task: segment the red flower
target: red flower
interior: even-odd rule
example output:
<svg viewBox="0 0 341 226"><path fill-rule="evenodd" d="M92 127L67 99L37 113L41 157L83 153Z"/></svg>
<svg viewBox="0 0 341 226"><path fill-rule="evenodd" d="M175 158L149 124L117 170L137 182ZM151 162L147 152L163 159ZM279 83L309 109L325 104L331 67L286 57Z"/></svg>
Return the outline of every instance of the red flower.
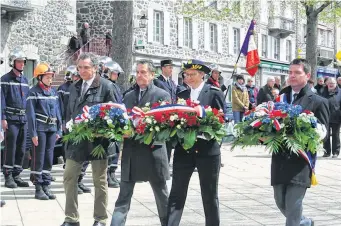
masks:
<svg viewBox="0 0 341 226"><path fill-rule="evenodd" d="M311 114L311 111L307 110L304 110L303 113L310 114Z"/></svg>

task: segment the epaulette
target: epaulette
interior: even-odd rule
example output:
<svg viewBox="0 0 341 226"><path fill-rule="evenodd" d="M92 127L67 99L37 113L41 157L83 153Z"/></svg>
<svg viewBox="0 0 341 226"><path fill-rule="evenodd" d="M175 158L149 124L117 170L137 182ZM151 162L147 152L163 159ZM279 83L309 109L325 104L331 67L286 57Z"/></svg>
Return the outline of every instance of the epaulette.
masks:
<svg viewBox="0 0 341 226"><path fill-rule="evenodd" d="M210 89L221 91L221 89L215 86L212 86L211 84Z"/></svg>

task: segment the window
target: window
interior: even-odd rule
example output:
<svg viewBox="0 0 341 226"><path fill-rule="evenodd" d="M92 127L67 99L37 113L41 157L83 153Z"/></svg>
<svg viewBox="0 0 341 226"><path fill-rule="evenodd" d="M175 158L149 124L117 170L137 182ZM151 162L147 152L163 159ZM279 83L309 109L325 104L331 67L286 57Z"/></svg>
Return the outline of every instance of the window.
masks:
<svg viewBox="0 0 341 226"><path fill-rule="evenodd" d="M262 35L262 55L263 57L267 57L268 55L268 36L263 34Z"/></svg>
<svg viewBox="0 0 341 226"><path fill-rule="evenodd" d="M162 44L164 40L163 36L164 32L164 22L163 13L159 11L154 11L154 18L153 23L154 21L153 28L153 41L156 42L157 42Z"/></svg>
<svg viewBox="0 0 341 226"><path fill-rule="evenodd" d="M240 49L240 29L238 28L233 28L233 36L234 40L233 44L234 42L233 47L233 53L237 55L239 53Z"/></svg>
<svg viewBox="0 0 341 226"><path fill-rule="evenodd" d="M332 37L332 31L328 31L327 34L327 46L331 48L333 48Z"/></svg>
<svg viewBox="0 0 341 226"><path fill-rule="evenodd" d="M292 45L291 40L287 40L286 43L286 61L289 61L289 63L292 59Z"/></svg>
<svg viewBox="0 0 341 226"><path fill-rule="evenodd" d="M188 18L184 18L184 46L189 47L187 48L192 48L192 36L193 38L192 34L193 30L192 32L192 19Z"/></svg>
<svg viewBox="0 0 341 226"><path fill-rule="evenodd" d="M280 39L278 38L274 38L274 59L279 60L280 44Z"/></svg>
<svg viewBox="0 0 341 226"><path fill-rule="evenodd" d="M303 37L302 41L305 42L306 42L307 30L307 25L305 24L303 24Z"/></svg>
<svg viewBox="0 0 341 226"><path fill-rule="evenodd" d="M215 24L211 24L210 22L209 26L210 36L210 50L216 52L218 51L218 44L217 29L217 25Z"/></svg>
<svg viewBox="0 0 341 226"><path fill-rule="evenodd" d="M37 82L37 80L35 79L33 79L33 75L34 69L37 63L35 62L37 61L31 60L26 60L26 62L23 73L28 80L29 85L30 87L35 85Z"/></svg>

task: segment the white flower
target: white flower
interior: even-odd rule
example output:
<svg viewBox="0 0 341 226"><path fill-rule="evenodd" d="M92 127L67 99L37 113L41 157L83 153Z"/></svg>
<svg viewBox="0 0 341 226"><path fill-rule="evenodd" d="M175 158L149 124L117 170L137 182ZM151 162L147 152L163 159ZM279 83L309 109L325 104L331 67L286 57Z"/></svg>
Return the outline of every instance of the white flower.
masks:
<svg viewBox="0 0 341 226"><path fill-rule="evenodd" d="M152 123L152 119L148 117L148 118L145 119L145 120L147 124L151 124Z"/></svg>
<svg viewBox="0 0 341 226"><path fill-rule="evenodd" d="M160 106L166 105L166 102L164 101L163 100L160 104Z"/></svg>
<svg viewBox="0 0 341 226"><path fill-rule="evenodd" d="M109 118L110 117L106 116L105 115L104 120L108 120Z"/></svg>
<svg viewBox="0 0 341 226"><path fill-rule="evenodd" d="M199 100L198 100L191 101L195 104L200 104L200 101Z"/></svg>
<svg viewBox="0 0 341 226"><path fill-rule="evenodd" d="M152 120L153 124L156 124L158 122L154 119Z"/></svg>
<svg viewBox="0 0 341 226"><path fill-rule="evenodd" d="M72 131L73 121L74 120L71 120L66 123L66 128L71 132Z"/></svg>
<svg viewBox="0 0 341 226"><path fill-rule="evenodd" d="M129 119L129 117L127 113L126 112L124 113L123 114L124 119Z"/></svg>
<svg viewBox="0 0 341 226"><path fill-rule="evenodd" d="M89 119L87 119L83 120L87 123L89 122Z"/></svg>
<svg viewBox="0 0 341 226"><path fill-rule="evenodd" d="M150 131L153 131L153 128L150 128Z"/></svg>
<svg viewBox="0 0 341 226"><path fill-rule="evenodd" d="M159 132L160 130L159 126L156 126L155 129L156 132Z"/></svg>
<svg viewBox="0 0 341 226"><path fill-rule="evenodd" d="M177 102L177 103L182 105L186 105L186 100L181 98L179 98Z"/></svg>
<svg viewBox="0 0 341 226"><path fill-rule="evenodd" d="M184 121L179 122L182 124L180 125L184 125Z"/></svg>
<svg viewBox="0 0 341 226"><path fill-rule="evenodd" d="M177 129L181 129L181 125L177 125L176 127Z"/></svg>
<svg viewBox="0 0 341 226"><path fill-rule="evenodd" d="M108 119L107 122L108 125L113 123L114 122L110 119Z"/></svg>
<svg viewBox="0 0 341 226"><path fill-rule="evenodd" d="M209 105L209 107L204 110L206 111L212 111L212 109Z"/></svg>
<svg viewBox="0 0 341 226"><path fill-rule="evenodd" d="M128 129L128 126L124 126L123 129L126 130Z"/></svg>
<svg viewBox="0 0 341 226"><path fill-rule="evenodd" d="M315 129L319 136L321 140L323 140L327 134L327 132L326 128L323 124L317 123L317 125L316 129Z"/></svg>
<svg viewBox="0 0 341 226"><path fill-rule="evenodd" d="M151 106L150 105L150 102L148 102L144 105L147 107Z"/></svg>

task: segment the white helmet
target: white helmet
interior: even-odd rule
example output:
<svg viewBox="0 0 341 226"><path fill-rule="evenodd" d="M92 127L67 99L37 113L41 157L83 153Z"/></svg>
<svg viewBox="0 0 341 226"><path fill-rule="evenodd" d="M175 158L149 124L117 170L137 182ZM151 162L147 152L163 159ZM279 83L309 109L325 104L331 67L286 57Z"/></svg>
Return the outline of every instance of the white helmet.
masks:
<svg viewBox="0 0 341 226"><path fill-rule="evenodd" d="M66 70L64 78L66 81L70 81L72 80L72 76L79 76L76 65L70 65Z"/></svg>
<svg viewBox="0 0 341 226"><path fill-rule="evenodd" d="M123 69L121 67L117 62L113 61L109 62L108 62L104 64L105 69L105 73L111 74L109 73L114 72L118 74L119 76L122 73L124 73Z"/></svg>
<svg viewBox="0 0 341 226"><path fill-rule="evenodd" d="M13 68L14 68L15 64L14 63L15 60L24 60L26 65L27 56L26 58L26 55L22 50L18 49L14 49L9 55L9 66Z"/></svg>
<svg viewBox="0 0 341 226"><path fill-rule="evenodd" d="M221 75L222 71L222 70L220 66L215 64L211 64L209 67L211 70L210 74L212 74L213 71L216 71L220 73Z"/></svg>

